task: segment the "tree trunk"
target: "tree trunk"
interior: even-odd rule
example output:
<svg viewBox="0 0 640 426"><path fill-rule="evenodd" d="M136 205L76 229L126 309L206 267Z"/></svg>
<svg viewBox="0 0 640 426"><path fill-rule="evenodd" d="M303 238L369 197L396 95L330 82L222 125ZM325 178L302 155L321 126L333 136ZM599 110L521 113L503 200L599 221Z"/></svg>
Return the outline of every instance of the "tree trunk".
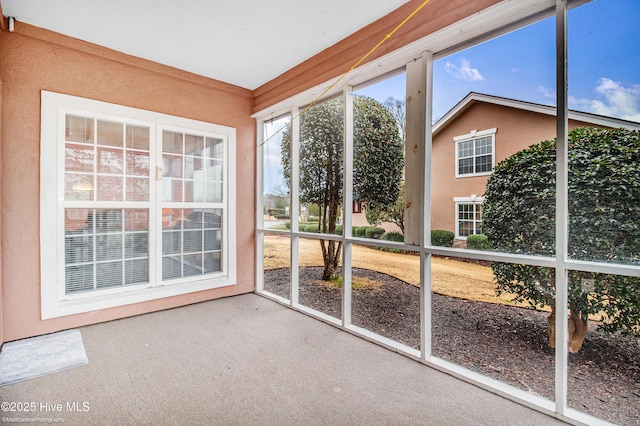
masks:
<svg viewBox="0 0 640 426"><path fill-rule="evenodd" d="M568 353L577 353L580 349L586 336L588 329L588 320L584 321L579 313L576 313L571 310L568 319ZM552 307L552 311L548 319L548 323L549 345L553 348L555 348L555 338L556 334L555 319L555 307Z"/></svg>
<svg viewBox="0 0 640 426"><path fill-rule="evenodd" d="M327 281L331 280L334 277L337 265L337 251L335 245L335 241L320 240L321 246L322 246L324 265L324 269L323 273L322 280Z"/></svg>

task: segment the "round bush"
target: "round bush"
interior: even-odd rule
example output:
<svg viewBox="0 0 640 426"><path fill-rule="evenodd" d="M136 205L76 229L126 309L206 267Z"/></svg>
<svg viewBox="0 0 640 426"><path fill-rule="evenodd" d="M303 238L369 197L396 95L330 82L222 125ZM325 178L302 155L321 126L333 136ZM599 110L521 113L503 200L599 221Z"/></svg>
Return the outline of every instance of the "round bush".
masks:
<svg viewBox="0 0 640 426"><path fill-rule="evenodd" d="M431 243L433 246L437 246L452 247L455 235L452 231L444 230L431 230Z"/></svg>
<svg viewBox="0 0 640 426"><path fill-rule="evenodd" d="M485 250L489 249L490 245L487 236L483 234L472 234L467 237L467 249Z"/></svg>
<svg viewBox="0 0 640 426"><path fill-rule="evenodd" d="M335 234L338 235L342 235L343 231L343 225L336 225Z"/></svg>
<svg viewBox="0 0 640 426"><path fill-rule="evenodd" d="M404 242L404 236L402 233L393 231L391 232L387 232L380 238L387 241L400 242Z"/></svg>
<svg viewBox="0 0 640 426"><path fill-rule="evenodd" d="M366 238L376 239L380 239L381 237L385 232L386 231L382 228L378 227L370 227L365 230L365 234Z"/></svg>
<svg viewBox="0 0 640 426"><path fill-rule="evenodd" d="M366 230L370 227L366 226L361 226L363 227L355 227L353 231L355 237L366 237Z"/></svg>
<svg viewBox="0 0 640 426"><path fill-rule="evenodd" d="M310 223L305 225L301 224L301 231L306 232L316 233L320 232L319 229L319 227L317 223Z"/></svg>

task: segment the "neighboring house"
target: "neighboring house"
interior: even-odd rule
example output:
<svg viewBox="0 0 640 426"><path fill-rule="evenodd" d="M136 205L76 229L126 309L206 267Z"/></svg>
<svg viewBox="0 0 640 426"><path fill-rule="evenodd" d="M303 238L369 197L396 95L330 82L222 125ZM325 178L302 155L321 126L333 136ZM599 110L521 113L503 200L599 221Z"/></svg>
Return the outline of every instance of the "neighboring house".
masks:
<svg viewBox="0 0 640 426"><path fill-rule="evenodd" d="M555 138L556 132L555 107L471 92L433 126L432 165L432 229L440 229L453 231L457 240L466 240L468 235L481 233L483 197L488 179L496 164L517 152L542 141ZM640 124L593 114L569 111L569 128L589 126L608 128L625 128L640 129Z"/></svg>

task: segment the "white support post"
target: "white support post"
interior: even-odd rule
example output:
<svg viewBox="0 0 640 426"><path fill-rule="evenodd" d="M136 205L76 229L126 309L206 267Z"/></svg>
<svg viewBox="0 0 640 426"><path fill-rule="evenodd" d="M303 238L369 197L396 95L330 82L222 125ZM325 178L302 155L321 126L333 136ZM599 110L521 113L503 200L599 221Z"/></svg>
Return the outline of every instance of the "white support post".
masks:
<svg viewBox="0 0 640 426"><path fill-rule="evenodd" d="M424 153L422 182L423 188L423 201L421 247L421 280L420 284L421 346L421 359L426 359L431 356L432 352L431 332L432 328L431 262L432 254L426 252L424 248L431 245L431 177L432 155L432 127L431 123L433 101L432 97L433 77L433 55L429 52L425 52L422 57L423 69L422 75L425 89L424 102Z"/></svg>
<svg viewBox="0 0 640 426"><path fill-rule="evenodd" d="M346 236L351 236L352 228L353 181L353 131L354 127L353 96L353 88L350 86L346 86L343 93L344 101L344 140L343 153L344 151L343 184L344 201L343 208L343 257L342 261L343 281L342 292L343 290L342 309L342 326L346 327L351 324L352 278L352 243L348 242Z"/></svg>
<svg viewBox="0 0 640 426"><path fill-rule="evenodd" d="M296 234L299 228L299 169L300 125L299 108L293 107L291 113L291 142L290 146L291 170L290 201L291 235L291 278L290 301L292 307L297 307L299 304L299 238Z"/></svg>
<svg viewBox="0 0 640 426"><path fill-rule="evenodd" d="M256 161L256 175L257 179L256 192L256 229L264 229L264 181L263 176L264 148L264 124L263 120L257 120L256 127L256 131L258 146ZM260 292L264 290L264 233L257 233L256 250L256 291Z"/></svg>
<svg viewBox="0 0 640 426"><path fill-rule="evenodd" d="M556 80L557 102L556 191L556 255L555 280L556 296L555 307L556 311L555 325L556 329L555 344L555 394L556 412L561 415L565 414L567 407L567 375L568 353L568 276L566 265L568 254L568 133L567 78L567 0L556 0Z"/></svg>

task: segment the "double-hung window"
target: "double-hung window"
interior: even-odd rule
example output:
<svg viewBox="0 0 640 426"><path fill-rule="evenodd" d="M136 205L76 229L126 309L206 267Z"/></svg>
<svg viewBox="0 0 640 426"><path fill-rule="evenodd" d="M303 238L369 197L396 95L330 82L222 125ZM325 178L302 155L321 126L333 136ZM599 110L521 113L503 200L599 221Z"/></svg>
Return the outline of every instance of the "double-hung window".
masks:
<svg viewBox="0 0 640 426"><path fill-rule="evenodd" d="M470 235L482 233L482 204L485 198L481 197L473 196L471 197L458 197L454 198L456 209L456 215L455 232L456 238L465 239Z"/></svg>
<svg viewBox="0 0 640 426"><path fill-rule="evenodd" d="M496 128L480 131L473 131L465 135L458 136L454 138L456 154L456 177L466 177L490 174L493 169L495 161L495 138Z"/></svg>
<svg viewBox="0 0 640 426"><path fill-rule="evenodd" d="M234 161L235 129L227 127L111 104L47 92L42 92L41 166L41 229L42 317L48 318L144 301L233 284L235 280L235 210Z"/></svg>

